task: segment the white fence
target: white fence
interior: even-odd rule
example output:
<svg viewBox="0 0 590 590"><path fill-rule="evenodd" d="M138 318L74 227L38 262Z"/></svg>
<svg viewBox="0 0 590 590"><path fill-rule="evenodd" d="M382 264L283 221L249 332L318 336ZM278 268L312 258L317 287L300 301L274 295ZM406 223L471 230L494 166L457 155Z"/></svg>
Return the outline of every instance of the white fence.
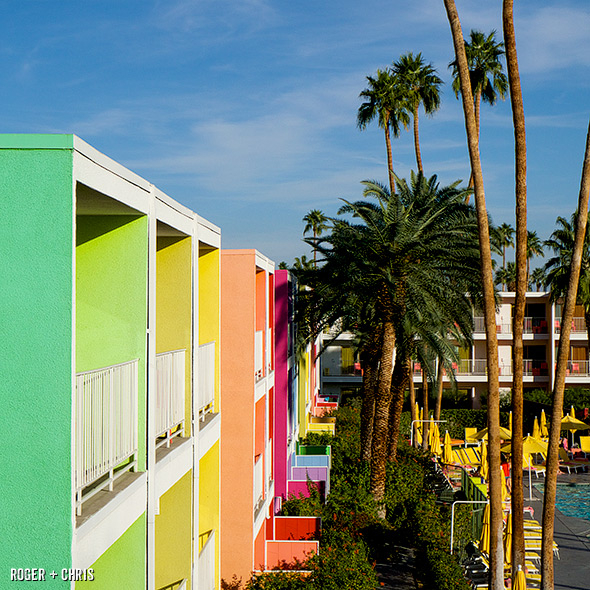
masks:
<svg viewBox="0 0 590 590"><path fill-rule="evenodd" d="M185 400L185 363L186 351L183 349L156 354L156 438L163 436L166 438L159 444L166 443L168 447L173 436L182 435L184 428ZM175 433L170 431L180 425L181 427Z"/></svg>
<svg viewBox="0 0 590 590"><path fill-rule="evenodd" d="M198 406L199 416L202 420L208 412L213 412L215 396L215 342L210 342L199 346L198 355Z"/></svg>
<svg viewBox="0 0 590 590"><path fill-rule="evenodd" d="M256 380L261 379L264 375L264 331L260 330L255 332L255 374Z"/></svg>
<svg viewBox="0 0 590 590"><path fill-rule="evenodd" d="M215 590L215 531L213 530L199 553L198 562L198 590Z"/></svg>
<svg viewBox="0 0 590 590"><path fill-rule="evenodd" d="M107 475L104 482L85 495L84 501L108 485L112 491L114 480L119 473L135 468L138 448L138 419L137 415L138 397L138 360L128 362L92 371L76 374L76 436L75 479L77 514L81 514L83 489ZM115 468L125 461L129 461L121 471L115 474Z"/></svg>

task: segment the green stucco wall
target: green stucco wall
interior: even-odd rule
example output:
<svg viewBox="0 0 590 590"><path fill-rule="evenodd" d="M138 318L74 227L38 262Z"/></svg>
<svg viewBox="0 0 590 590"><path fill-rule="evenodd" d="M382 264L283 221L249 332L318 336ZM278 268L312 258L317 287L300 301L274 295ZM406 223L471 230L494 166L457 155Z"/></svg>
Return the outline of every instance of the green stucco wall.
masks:
<svg viewBox="0 0 590 590"><path fill-rule="evenodd" d="M0 148L0 340L1 344L0 417L0 445L2 449L0 487L0 588L9 586L10 568L41 567L48 569L70 567L72 534L71 511L72 305L72 258L73 242L72 151L65 149L24 150ZM51 582L51 577L43 587L63 587L62 581ZM20 587L36 583L21 582Z"/></svg>
<svg viewBox="0 0 590 590"><path fill-rule="evenodd" d="M144 590L146 586L146 522L145 513L131 525L131 526L114 544L109 547L91 567L94 571L94 581L77 582L75 586L76 590L88 588L90 590L111 590L115 589L136 590Z"/></svg>
<svg viewBox="0 0 590 590"><path fill-rule="evenodd" d="M77 216L76 274L76 373L139 359L139 389L138 410L139 470L145 470L146 342L147 314L147 217L111 216Z"/></svg>

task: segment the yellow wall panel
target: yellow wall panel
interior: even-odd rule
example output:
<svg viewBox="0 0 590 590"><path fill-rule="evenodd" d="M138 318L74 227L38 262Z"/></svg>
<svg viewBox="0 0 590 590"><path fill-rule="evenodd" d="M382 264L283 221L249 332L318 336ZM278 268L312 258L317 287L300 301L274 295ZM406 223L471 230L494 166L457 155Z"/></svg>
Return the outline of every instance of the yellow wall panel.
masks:
<svg viewBox="0 0 590 590"><path fill-rule="evenodd" d="M219 560L220 518L220 446L218 440L199 462L199 550L206 541L210 531L215 530L216 580L216 588L218 588L219 578Z"/></svg>
<svg viewBox="0 0 590 590"><path fill-rule="evenodd" d="M156 516L155 527L155 562L156 588L161 588L184 578L188 578L190 587L192 564L192 470L187 473L165 493L160 497L159 512Z"/></svg>

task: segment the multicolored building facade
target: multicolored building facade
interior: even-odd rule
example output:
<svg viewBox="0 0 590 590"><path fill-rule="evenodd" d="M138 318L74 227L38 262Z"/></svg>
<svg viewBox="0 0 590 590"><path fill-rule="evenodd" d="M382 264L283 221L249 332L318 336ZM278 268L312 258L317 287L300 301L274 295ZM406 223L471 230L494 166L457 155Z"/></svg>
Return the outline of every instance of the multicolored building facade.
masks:
<svg viewBox="0 0 590 590"><path fill-rule="evenodd" d="M301 450L297 439L313 429L318 382L314 346L296 358L292 308L297 286L286 271L275 271L273 262L254 250L222 251L220 229L73 135L0 135L1 260L4 273L1 285L3 364L1 431L4 435L3 472L0 488L3 505L0 527L4 548L0 557L0 577L24 578L33 569L44 572L46 587L155 589L220 589L221 578L243 577L318 550L318 519L293 519L277 516L282 501L309 475L329 490L329 459L297 459L315 451ZM314 461L327 466L318 472Z"/></svg>

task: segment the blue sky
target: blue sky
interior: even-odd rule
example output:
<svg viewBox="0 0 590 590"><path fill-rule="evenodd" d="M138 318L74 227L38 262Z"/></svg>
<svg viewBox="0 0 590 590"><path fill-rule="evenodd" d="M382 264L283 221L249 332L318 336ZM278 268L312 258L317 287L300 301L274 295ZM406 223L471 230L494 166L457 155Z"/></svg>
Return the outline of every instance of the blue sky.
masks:
<svg viewBox="0 0 590 590"><path fill-rule="evenodd" d="M408 51L421 52L445 80L441 109L431 118L421 117L421 146L426 175L437 174L442 184L468 178L469 172L462 109L450 88L449 61L453 60L451 35L442 0L387 1L319 0L101 0L25 0L4 3L0 40L0 71L4 85L0 103L4 133L74 133L158 186L162 190L221 227L224 248L257 248L278 262L311 253L302 240L302 217L314 207L335 216L341 198L360 199L362 179L387 180L383 132L375 125L362 132L356 128L356 114L367 77ZM590 106L590 4L585 0L550 2L519 0L515 3L515 24L527 123L529 227L547 239L558 215L569 217L576 205ZM495 223L514 222L513 138L510 107L507 100L492 107L482 106L481 147L487 203ZM501 1L456 0L466 37L471 28L501 33ZM395 173L406 178L415 165L411 131L393 142Z"/></svg>

